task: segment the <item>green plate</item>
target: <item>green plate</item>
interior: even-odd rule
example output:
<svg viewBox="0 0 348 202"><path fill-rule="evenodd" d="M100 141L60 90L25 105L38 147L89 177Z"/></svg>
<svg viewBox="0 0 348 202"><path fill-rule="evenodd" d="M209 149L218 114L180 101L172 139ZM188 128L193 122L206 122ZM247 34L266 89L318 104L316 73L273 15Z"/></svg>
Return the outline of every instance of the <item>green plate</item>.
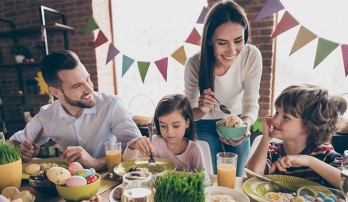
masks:
<svg viewBox="0 0 348 202"><path fill-rule="evenodd" d="M147 168L148 166L148 159L150 158L140 158L136 159L123 162L114 167L114 171L117 175L122 176L128 172L132 168L130 167L135 166L139 168ZM155 175L159 176L169 172L171 172L175 171L177 166L176 165L175 163L167 159L161 158L155 158L156 164L155 172L156 174Z"/></svg>
<svg viewBox="0 0 348 202"><path fill-rule="evenodd" d="M266 182L255 177L252 177L244 182L243 185L243 189L246 194L250 197L257 201L264 202L268 202L269 200L268 199L264 197L266 193L271 192L281 192L281 191L278 186L268 182ZM298 189L304 186L323 186L315 182L305 179L297 177L284 175L267 175L264 177L266 177L293 191L296 193Z"/></svg>
<svg viewBox="0 0 348 202"><path fill-rule="evenodd" d="M29 179L29 177L30 175L24 172L27 165L35 163L39 164L46 163L55 163L59 165L61 167L67 168L69 166L69 162L65 160L61 157L52 157L54 158L50 158L36 159L31 161L27 163L24 163L22 167L22 179Z"/></svg>

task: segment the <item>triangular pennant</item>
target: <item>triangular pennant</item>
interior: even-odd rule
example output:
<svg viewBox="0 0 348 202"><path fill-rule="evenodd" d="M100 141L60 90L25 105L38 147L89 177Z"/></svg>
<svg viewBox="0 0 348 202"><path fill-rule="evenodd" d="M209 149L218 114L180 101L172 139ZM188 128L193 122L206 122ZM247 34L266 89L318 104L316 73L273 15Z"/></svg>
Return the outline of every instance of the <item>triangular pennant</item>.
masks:
<svg viewBox="0 0 348 202"><path fill-rule="evenodd" d="M294 20L293 16L287 11L286 11L276 27L276 28L271 37L273 38L276 37L284 32L289 30L290 29L300 24L299 23L295 18Z"/></svg>
<svg viewBox="0 0 348 202"><path fill-rule="evenodd" d="M122 78L124 75L129 69L134 62L134 60L129 57L125 55L123 55L123 59L122 70Z"/></svg>
<svg viewBox="0 0 348 202"><path fill-rule="evenodd" d="M260 12L257 16L254 21L257 21L263 18L271 15L279 11L284 9L284 7L280 1L281 0L267 0L267 1L263 7Z"/></svg>
<svg viewBox="0 0 348 202"><path fill-rule="evenodd" d="M86 25L83 31L83 35L87 35L88 34L94 30L98 29L99 27L95 21L93 17L94 16L90 16Z"/></svg>
<svg viewBox="0 0 348 202"><path fill-rule="evenodd" d="M93 47L94 49L107 42L108 40L105 35L102 31L103 30L99 30L98 36L97 37L93 45Z"/></svg>
<svg viewBox="0 0 348 202"><path fill-rule="evenodd" d="M150 65L150 62L147 62L139 61L137 62L140 75L143 82L144 83L145 78Z"/></svg>
<svg viewBox="0 0 348 202"><path fill-rule="evenodd" d="M197 30L195 29L197 28L193 28L192 32L191 33L185 42L188 43L195 44L193 45L198 45L198 46L200 45L200 41L201 37Z"/></svg>
<svg viewBox="0 0 348 202"><path fill-rule="evenodd" d="M198 19L196 23L199 24L203 24L205 20L205 18L208 12L208 8L207 7L203 7L203 8Z"/></svg>
<svg viewBox="0 0 348 202"><path fill-rule="evenodd" d="M167 75L168 61L168 57L162 59L161 60L155 61L155 63L158 69L162 75L165 80L167 81Z"/></svg>
<svg viewBox="0 0 348 202"><path fill-rule="evenodd" d="M345 76L347 76L348 74L348 44L345 44L341 45L342 54L343 58L344 67L345 71Z"/></svg>
<svg viewBox="0 0 348 202"><path fill-rule="evenodd" d="M185 51L184 46L182 46L174 52L171 56L176 60L183 65L185 65L187 59Z"/></svg>
<svg viewBox="0 0 348 202"><path fill-rule="evenodd" d="M317 48L314 65L313 69L319 65L331 52L339 46L339 44L322 38L319 38Z"/></svg>
<svg viewBox="0 0 348 202"><path fill-rule="evenodd" d="M296 51L300 49L306 45L313 40L317 38L317 35L316 35L312 32L306 28L302 26L301 26L297 34L295 41L293 45L290 53L289 56L296 52Z"/></svg>
<svg viewBox="0 0 348 202"><path fill-rule="evenodd" d="M107 56L106 64L110 61L118 54L119 54L119 50L114 46L112 46L114 45L110 43L108 51Z"/></svg>

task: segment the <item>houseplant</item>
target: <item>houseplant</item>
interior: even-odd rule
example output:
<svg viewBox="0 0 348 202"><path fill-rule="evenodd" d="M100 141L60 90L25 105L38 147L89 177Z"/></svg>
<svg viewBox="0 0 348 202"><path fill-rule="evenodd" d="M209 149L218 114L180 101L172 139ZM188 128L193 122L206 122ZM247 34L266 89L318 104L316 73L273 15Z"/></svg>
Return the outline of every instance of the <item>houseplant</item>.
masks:
<svg viewBox="0 0 348 202"><path fill-rule="evenodd" d="M18 188L19 188L21 184L22 174L22 163L20 155L20 152L19 148L14 146L11 141L0 141L0 192L5 188L9 186L14 186Z"/></svg>
<svg viewBox="0 0 348 202"><path fill-rule="evenodd" d="M24 59L30 57L30 52L28 48L24 45L22 44L16 43L11 46L11 54L15 55L15 59L17 63L22 63Z"/></svg>

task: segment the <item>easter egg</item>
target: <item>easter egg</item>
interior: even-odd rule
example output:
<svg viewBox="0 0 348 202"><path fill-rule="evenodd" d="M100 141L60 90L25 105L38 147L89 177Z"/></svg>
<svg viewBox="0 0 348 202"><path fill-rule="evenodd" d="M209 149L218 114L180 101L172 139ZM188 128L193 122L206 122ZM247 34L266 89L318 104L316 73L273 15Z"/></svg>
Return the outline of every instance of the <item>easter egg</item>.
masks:
<svg viewBox="0 0 348 202"><path fill-rule="evenodd" d="M75 175L73 174L76 173L78 171L83 170L83 166L79 163L77 162L74 162L70 163L68 167L68 171L69 171L71 175Z"/></svg>
<svg viewBox="0 0 348 202"><path fill-rule="evenodd" d="M92 174L88 176L87 179L87 184L93 183L94 182L98 179L96 175L95 177L95 174Z"/></svg>
<svg viewBox="0 0 348 202"><path fill-rule="evenodd" d="M63 185L64 185L66 180L71 177L71 176L70 172L66 169L61 167L53 167L47 170L47 176L49 180L56 184Z"/></svg>
<svg viewBox="0 0 348 202"><path fill-rule="evenodd" d="M9 202L9 201L5 196L1 195L0 196L0 202Z"/></svg>
<svg viewBox="0 0 348 202"><path fill-rule="evenodd" d="M68 187L73 187L86 185L87 184L87 180L84 177L80 176L73 176L69 178L68 178L65 183Z"/></svg>
<svg viewBox="0 0 348 202"><path fill-rule="evenodd" d="M92 173L92 170L88 169L82 169L84 170L80 170L74 173L74 176L81 176L85 178L86 178L94 173Z"/></svg>

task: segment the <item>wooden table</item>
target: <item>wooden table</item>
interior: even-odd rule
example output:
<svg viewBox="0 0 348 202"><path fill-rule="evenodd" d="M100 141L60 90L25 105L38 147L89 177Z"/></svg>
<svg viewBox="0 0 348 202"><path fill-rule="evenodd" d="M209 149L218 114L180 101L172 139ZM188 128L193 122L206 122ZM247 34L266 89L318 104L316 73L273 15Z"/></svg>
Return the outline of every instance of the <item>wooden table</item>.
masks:
<svg viewBox="0 0 348 202"><path fill-rule="evenodd" d="M31 187L28 181L29 180L22 180L22 185L20 189L21 191L26 190L30 191L31 193L35 195L36 199L35 201L40 202L64 202L66 201L59 196L60 195L51 196L38 193ZM121 182L122 178L115 175L113 179L108 178L107 172L98 172L102 175L102 180L111 180L116 181L119 185ZM242 177L237 177L236 182L236 189L243 192L242 186L244 181L247 179ZM102 197L104 202L109 202L109 197L110 193L114 187L112 187L99 195L103 196ZM215 175L210 175L211 182L212 184L217 183L217 176Z"/></svg>

